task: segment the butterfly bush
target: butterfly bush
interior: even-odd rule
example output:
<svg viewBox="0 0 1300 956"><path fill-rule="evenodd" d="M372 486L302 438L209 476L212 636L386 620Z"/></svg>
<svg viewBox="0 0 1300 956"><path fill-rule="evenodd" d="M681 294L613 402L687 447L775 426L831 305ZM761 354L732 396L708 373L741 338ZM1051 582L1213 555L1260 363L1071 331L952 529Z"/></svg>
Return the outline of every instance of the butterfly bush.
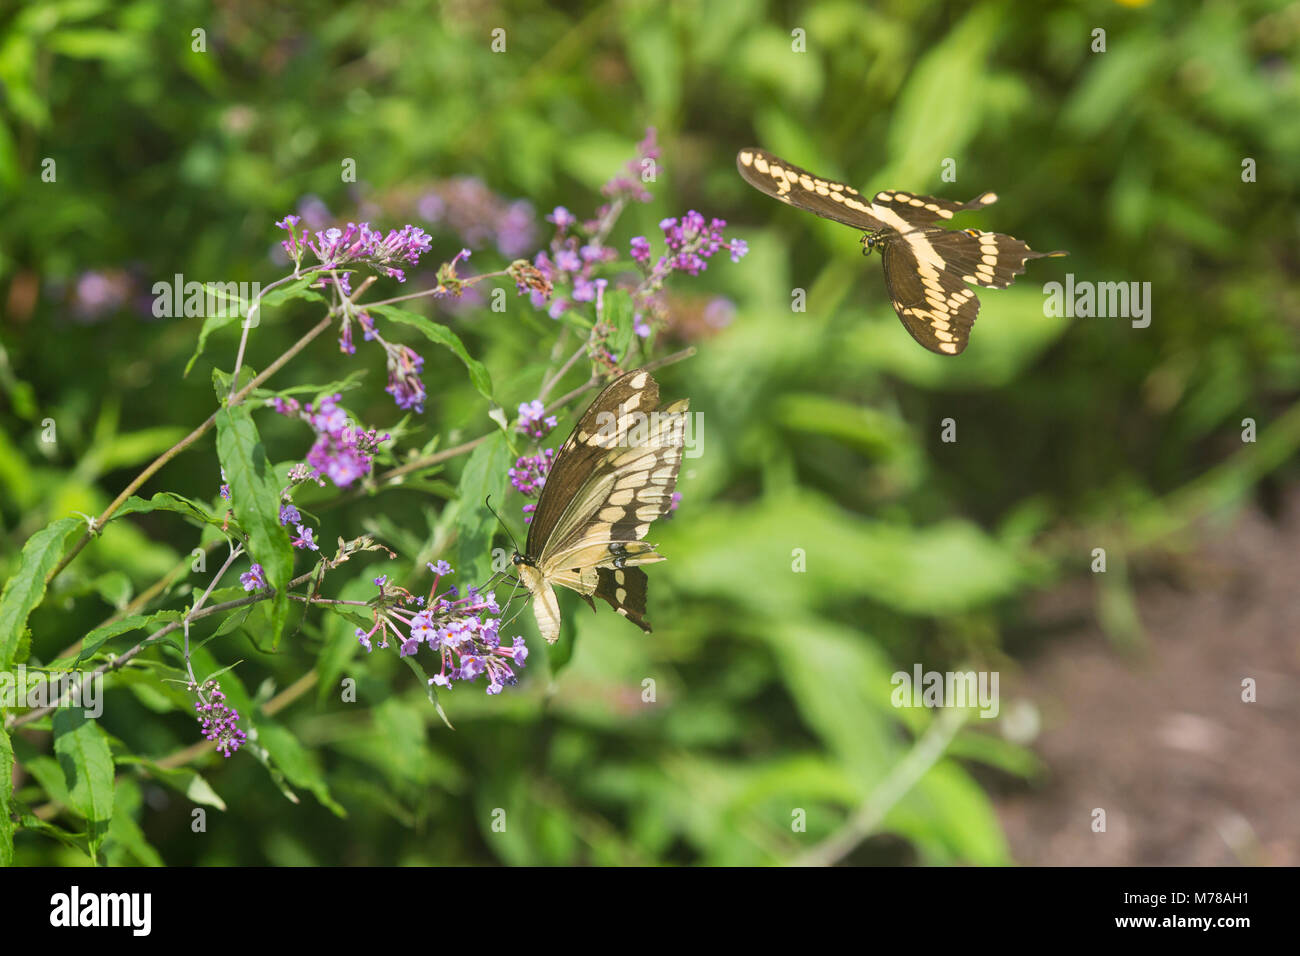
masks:
<svg viewBox="0 0 1300 956"><path fill-rule="evenodd" d="M374 623L369 629L357 628L356 635L360 644L370 653L376 644L382 649L396 643L400 658L414 655L424 644L437 655L441 670L428 680L431 685L448 688L456 681L474 681L485 674L487 678L486 694L493 695L518 682L514 668L523 667L529 653L523 638L516 635L511 644L503 647L500 640L501 610L493 592L482 593L471 585L462 598L454 586L437 593L441 579L454 573L448 562L441 561L426 565L435 576L427 597L413 595L405 589L392 584L385 575L373 580L380 592L374 603Z"/></svg>
<svg viewBox="0 0 1300 956"><path fill-rule="evenodd" d="M189 628L208 615L274 599L281 615L289 597L310 605L352 605L370 612L370 627L356 628L357 641L368 651L395 646L399 657L434 654L430 691L483 677L489 695L515 684L529 653L522 637L501 639L503 609L488 586L444 586L453 569L443 560L427 566L434 576L427 594L416 596L383 574L373 578L378 593L368 602L329 598L328 573L365 551L389 550L366 535L340 543L333 557L322 553L316 519L294 502L301 485L338 492L366 483L368 492L385 485L374 477L376 458L398 459L391 432L354 423L344 408L342 391L324 387L310 403L274 392L264 406L311 429L312 442L303 459L293 464L276 501L264 501L264 485L247 479L250 461L237 459L244 482L228 481L226 456L243 454L236 428L256 436L248 395L322 332L333 328L341 355L384 371L384 390L404 417L397 433L406 434L406 421L423 415L431 393L424 356L386 324L397 301L425 297L459 317L485 305L482 282L506 280L536 309L564 324L563 337L583 329L576 353L529 400L519 403L513 425L492 408L517 456L508 474L511 486L531 501L522 507L529 523L556 456L540 445L559 424L555 410L578 394L547 406L550 389L584 356L595 374L612 374L644 357L668 317L664 289L673 275L698 277L724 253L735 263L748 251L744 241L726 233L726 223L693 210L661 221L657 238L612 239L626 209L651 202L660 151L654 129L649 129L625 167L603 185L598 206L589 218L558 205L539 221L530 202L497 196L480 180L465 176L439 181L415 202L421 222L384 230L373 227L381 203L360 201L356 222L334 223L324 201L308 195L276 224L290 272L261 290L248 315L270 288L294 298L327 299L329 314L249 384L229 388L224 410L161 458L157 468L215 424L223 462L212 506L186 501L228 536L229 556L184 614L143 639L135 652L182 625L190 691L202 735L226 758L239 751L248 738L218 682L193 676ZM85 272L69 292L74 313L90 322L130 300L137 281L125 270ZM434 453L431 440L423 462L412 449L392 475L394 485L407 471L441 466L442 459L475 446L475 440ZM412 277L433 279L428 288L392 299L362 297L374 280L405 282ZM243 595L216 607L205 605L223 576L241 556L249 564L237 577ZM426 226L453 238L460 250L433 270L423 262L435 242ZM491 247L510 262L496 271L469 272L471 251ZM471 365L454 332L424 328L426 338L448 346ZM257 323L246 321L229 382L238 383L246 346ZM275 532L284 534L277 560L257 552ZM400 317L405 327L431 320L409 313ZM154 472L145 472L129 490L135 491ZM257 502L237 500L251 488Z"/></svg>

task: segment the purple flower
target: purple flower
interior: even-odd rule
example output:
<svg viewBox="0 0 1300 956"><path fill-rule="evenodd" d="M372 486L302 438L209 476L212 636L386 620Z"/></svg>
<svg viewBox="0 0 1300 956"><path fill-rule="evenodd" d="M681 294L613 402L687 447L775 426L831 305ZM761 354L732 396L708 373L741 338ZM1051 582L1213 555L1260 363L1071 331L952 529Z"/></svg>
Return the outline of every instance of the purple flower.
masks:
<svg viewBox="0 0 1300 956"><path fill-rule="evenodd" d="M385 390L391 394L399 408L412 409L417 413L423 413L426 394L425 386L420 376L424 362L421 356L405 345L388 349L388 384Z"/></svg>
<svg viewBox="0 0 1300 956"><path fill-rule="evenodd" d="M544 405L540 399L536 399L530 402L522 403L518 406L518 413L519 419L516 427L518 431L535 439L541 439L558 424L556 416L546 416Z"/></svg>
<svg viewBox="0 0 1300 956"><path fill-rule="evenodd" d="M710 326L717 329L725 328L733 322L736 312L736 306L731 300L722 296L714 296L704 309L704 320Z"/></svg>
<svg viewBox="0 0 1300 956"><path fill-rule="evenodd" d="M301 516L295 506L290 503L281 504L279 518L281 526L286 526L291 523L298 524L301 520Z"/></svg>
<svg viewBox="0 0 1300 956"><path fill-rule="evenodd" d="M249 571L240 575L240 583L246 591L251 592L266 588L268 587L262 566L257 563L253 563Z"/></svg>
<svg viewBox="0 0 1300 956"><path fill-rule="evenodd" d="M554 209L552 213L546 216L546 221L553 223L561 231L566 229L576 224L577 220L564 206L559 206Z"/></svg>
<svg viewBox="0 0 1300 956"><path fill-rule="evenodd" d="M534 214L532 205L524 199L510 203L496 223L496 243L499 252L508 259L513 259L526 253L535 247L535 233Z"/></svg>
<svg viewBox="0 0 1300 956"><path fill-rule="evenodd" d="M428 681L432 685L448 688L457 680L474 680L485 673L488 678L487 693L496 695L503 687L516 683L515 668L523 666L528 654L522 638L517 636L509 646L501 647L500 630L502 609L491 591L484 594L471 586L462 599L453 587L436 594L440 577L453 572L446 561L427 565L436 576L424 606L417 613L406 610L404 606L417 602L414 596L399 586L387 583L386 576L376 580L380 588L379 600L373 602L374 624L369 630L358 628L355 632L359 642L369 650L373 639L378 639L380 648L387 647L390 637L397 643L399 656L411 656L425 647L438 656L441 669Z"/></svg>
<svg viewBox="0 0 1300 956"><path fill-rule="evenodd" d="M651 253L651 249L649 241L645 237L639 236L633 238L630 243L630 249L632 258L640 265L645 266L649 264Z"/></svg>
<svg viewBox="0 0 1300 956"><path fill-rule="evenodd" d="M648 127L644 139L637 145L637 157L627 162L625 175L617 175L602 187L601 194L612 200L648 202L653 198L643 185L644 173L654 168L654 163L659 155L655 128Z"/></svg>
<svg viewBox="0 0 1300 956"><path fill-rule="evenodd" d="M504 257L513 258L524 255L535 247L535 215L532 205L525 200L508 200L493 193L483 181L475 177L461 176L440 182L418 199L417 212L424 221L437 224L454 232L465 245L477 250L492 241Z"/></svg>
<svg viewBox="0 0 1300 956"><path fill-rule="evenodd" d="M293 547L301 549L307 549L319 552L319 548L314 541L312 529L299 523L296 528L298 537L294 539L291 543Z"/></svg>
<svg viewBox="0 0 1300 956"><path fill-rule="evenodd" d="M409 224L385 234L371 228L368 223L348 223L344 229L333 227L314 233L314 237L309 237L307 228L298 233L296 217L287 217L275 224L290 234L283 244L286 252L299 267L306 251L312 251L320 265L333 269L357 265L369 266L379 272L404 281L405 275L398 263L417 264L421 256L431 248L431 237L420 228ZM333 279L321 279L323 284Z"/></svg>

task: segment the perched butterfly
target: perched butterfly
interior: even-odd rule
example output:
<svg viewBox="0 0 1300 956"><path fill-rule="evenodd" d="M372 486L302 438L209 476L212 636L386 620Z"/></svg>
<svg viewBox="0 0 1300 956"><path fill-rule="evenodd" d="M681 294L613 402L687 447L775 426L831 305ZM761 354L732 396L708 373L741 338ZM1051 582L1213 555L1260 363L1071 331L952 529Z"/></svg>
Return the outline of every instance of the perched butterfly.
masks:
<svg viewBox="0 0 1300 956"><path fill-rule="evenodd" d="M1007 235L970 229L955 231L933 226L935 222L951 219L956 212L981 208L997 201L991 191L965 203L887 190L868 200L850 186L817 177L759 148L739 151L736 164L742 177L761 192L794 206L863 231L864 255L878 247L881 251L888 293L901 322L918 343L937 354L956 355L965 349L980 303L966 283L988 288L1007 288L1031 258L1065 256L1067 252L1034 253L1026 243Z"/></svg>
<svg viewBox="0 0 1300 956"><path fill-rule="evenodd" d="M682 456L688 400L680 400L660 410L658 385L646 370L633 370L611 381L592 403L556 455L542 491L528 531L524 554L514 553L513 561L521 580L529 591L540 634L550 643L559 638L560 612L553 585L561 585L579 593L594 608L593 596L601 598L644 631L652 630L645 619L647 580L639 565L665 560L645 539L651 523L669 512Z"/></svg>

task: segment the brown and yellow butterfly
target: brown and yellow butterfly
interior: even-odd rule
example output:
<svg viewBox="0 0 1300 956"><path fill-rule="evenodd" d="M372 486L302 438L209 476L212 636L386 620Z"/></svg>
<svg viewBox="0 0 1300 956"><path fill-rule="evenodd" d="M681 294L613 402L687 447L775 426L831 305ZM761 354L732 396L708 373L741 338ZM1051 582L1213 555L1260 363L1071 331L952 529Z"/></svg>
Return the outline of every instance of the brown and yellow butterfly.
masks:
<svg viewBox="0 0 1300 956"><path fill-rule="evenodd" d="M1065 251L1035 253L1026 243L1008 235L972 229L950 230L936 226L962 211L978 209L996 202L997 196L989 191L965 203L899 191L882 191L869 198L849 185L818 177L762 149L750 148L739 151L736 164L743 179L760 191L783 202L863 231L864 254L880 248L888 293L899 319L916 341L932 352L953 356L965 350L980 304L969 284L985 288L1006 289L1032 258L1065 256Z"/></svg>
<svg viewBox="0 0 1300 956"><path fill-rule="evenodd" d="M640 369L623 374L606 385L557 452L531 521L523 554L516 551L512 559L522 582L528 589L540 633L550 643L558 638L561 614L553 586L558 585L577 591L594 609L593 597L601 598L643 630L652 630L645 619L647 578L640 566L665 559L644 539L653 521L669 512L682 457L688 401L682 400L660 409L658 385L649 372Z"/></svg>

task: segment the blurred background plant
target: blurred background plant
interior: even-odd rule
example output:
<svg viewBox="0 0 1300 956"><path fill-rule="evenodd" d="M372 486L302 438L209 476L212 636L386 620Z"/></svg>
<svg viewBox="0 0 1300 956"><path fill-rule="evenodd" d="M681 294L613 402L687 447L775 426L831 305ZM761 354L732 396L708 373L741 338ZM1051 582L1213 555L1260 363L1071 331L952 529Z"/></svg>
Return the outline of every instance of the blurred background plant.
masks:
<svg viewBox="0 0 1300 956"><path fill-rule="evenodd" d="M70 0L12 7L0 15L0 303L0 482L6 580L26 539L56 518L99 513L141 468L214 411L211 369L230 370L237 328L218 333L187 378L199 321L152 318L149 288L158 280L265 281L286 271L273 223L291 209L313 228L365 218L386 229L410 221L433 234L432 264L470 247L476 273L544 248L556 205L588 217L648 126L657 127L660 157L650 203L629 205L611 241L620 246L690 208L727 219L751 255L670 290L665 348L695 344L698 356L659 372L664 394L703 414L703 456L685 462L678 513L651 534L670 561L652 569L648 638L612 614L568 607L561 657L534 658L519 685L491 698L469 684L443 696L457 730L446 730L418 681L392 656L362 655L348 621L313 614L270 654L254 614L198 652L228 697L274 757L271 767L199 747L189 698L142 667L112 677L100 723L117 766L107 861L180 864L523 863L766 863L799 860L819 845L849 862L1010 863L988 781L1040 774L1034 754L978 720L962 723L888 705L893 671L974 667L1012 672L1045 635L1027 613L1032 597L1088 570L1094 547L1108 550L1095 610L1119 646L1142 645L1130 580L1147 556L1190 549L1196 522L1294 484L1300 431L1295 173L1300 147L1300 4L1259 1L1189 5L1088 2L1032 9L1013 3L694 2L261 4ZM850 231L770 202L735 175L734 154L754 144L870 192L887 186L965 199L991 188L1001 201L968 221L1071 256L1033 264L1012 290L988 293L968 351L955 361L923 352L896 322L878 272ZM158 511L116 521L57 579L29 620L33 666L129 608L182 608L211 577L190 572L191 550L221 537ZM390 486L320 512L319 541L372 534L402 556L361 555L329 578L334 597L368 598L379 573L405 579L465 531L467 460L459 457L437 478ZM512 294L504 314L471 297L433 307L490 372L504 407L535 398L560 326ZM15 863L85 863L85 822L49 751L58 721L13 731L18 799L52 827L18 833ZM489 406L452 353L425 349L426 411L404 423L403 447L451 446L490 430ZM1043 317L1041 283L1077 278L1152 283L1153 323ZM208 439L175 460L146 486L211 501L218 475ZM246 359L260 369L319 320L310 303L294 303L265 317ZM353 369L323 336L276 386L336 380ZM373 367L347 399L360 420L386 431L397 417ZM268 447L307 453L301 430L272 416L262 423ZM193 803L210 807L207 835L190 832ZM358 704L340 701L342 676L356 680ZM1258 442L1242 443L1242 419L1258 422ZM940 441L940 421L952 417L959 440ZM344 159L356 160L357 183L340 182Z"/></svg>

